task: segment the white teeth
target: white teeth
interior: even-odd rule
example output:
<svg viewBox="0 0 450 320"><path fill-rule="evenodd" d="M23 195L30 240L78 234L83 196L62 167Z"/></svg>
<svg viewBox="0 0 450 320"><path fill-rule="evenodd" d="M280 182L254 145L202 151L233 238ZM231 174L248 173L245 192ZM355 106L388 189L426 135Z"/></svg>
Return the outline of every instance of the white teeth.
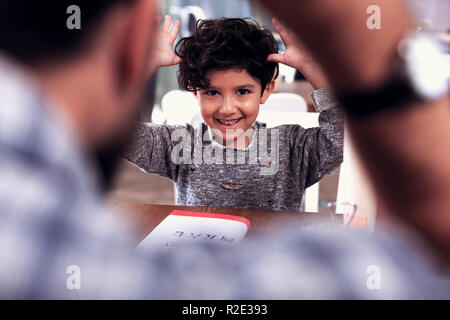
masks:
<svg viewBox="0 0 450 320"><path fill-rule="evenodd" d="M240 119L235 120L231 121L226 121L218 119L217 119L219 122L225 125L233 125L237 123Z"/></svg>

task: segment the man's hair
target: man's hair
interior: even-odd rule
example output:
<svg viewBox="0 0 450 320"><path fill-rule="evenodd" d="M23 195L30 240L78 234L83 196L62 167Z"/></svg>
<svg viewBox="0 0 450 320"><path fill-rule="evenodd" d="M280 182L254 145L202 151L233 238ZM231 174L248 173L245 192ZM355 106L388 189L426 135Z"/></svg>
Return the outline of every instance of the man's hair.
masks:
<svg viewBox="0 0 450 320"><path fill-rule="evenodd" d="M0 51L25 64L35 64L44 61L50 61L56 58L61 58L75 54L80 51L95 32L102 21L106 12L114 5L121 3L133 2L134 0L11 0L0 0ZM70 30L67 26L67 20L73 12L67 13L67 8L72 5L79 6L81 13L81 29Z"/></svg>
<svg viewBox="0 0 450 320"><path fill-rule="evenodd" d="M228 18L212 19L198 21L193 35L182 39L176 44L175 53L183 59L179 66L178 81L180 88L189 91L195 91L208 88L210 84L206 74L211 70L226 70L236 68L247 71L253 77L261 81L262 92L272 80L278 76L279 70L278 63L267 61L267 55L278 52L277 44L271 32L265 30L255 21L251 19Z"/></svg>

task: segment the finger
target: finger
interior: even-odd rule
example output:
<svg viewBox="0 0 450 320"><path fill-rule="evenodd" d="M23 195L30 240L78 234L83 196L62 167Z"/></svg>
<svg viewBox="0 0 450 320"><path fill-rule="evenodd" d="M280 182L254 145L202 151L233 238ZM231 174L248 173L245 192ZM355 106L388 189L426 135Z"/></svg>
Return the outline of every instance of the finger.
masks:
<svg viewBox="0 0 450 320"><path fill-rule="evenodd" d="M173 62L174 65L178 64L182 62L182 59L178 56L176 56L173 61Z"/></svg>
<svg viewBox="0 0 450 320"><path fill-rule="evenodd" d="M267 58L267 60L272 62L283 63L284 65L284 55L280 54L270 54Z"/></svg>
<svg viewBox="0 0 450 320"><path fill-rule="evenodd" d="M286 45L288 45L291 43L290 38L291 38L288 32L287 31L279 21L279 20L275 18L274 17L272 21L275 28L279 34L281 38Z"/></svg>
<svg viewBox="0 0 450 320"><path fill-rule="evenodd" d="M165 18L162 28L162 31L167 32L168 32L171 24L171 17L170 15L166 15Z"/></svg>
<svg viewBox="0 0 450 320"><path fill-rule="evenodd" d="M276 29L285 45L287 46L292 44L291 38L288 32L278 20L279 19L274 18L273 17L272 22L275 28Z"/></svg>
<svg viewBox="0 0 450 320"><path fill-rule="evenodd" d="M157 15L155 19L154 26L155 30L159 30L160 28L161 23L162 19L163 18L159 15Z"/></svg>
<svg viewBox="0 0 450 320"><path fill-rule="evenodd" d="M170 36L172 41L174 41L176 38L178 34L180 27L180 22L179 20L175 20L175 22L173 24L171 31L169 33Z"/></svg>

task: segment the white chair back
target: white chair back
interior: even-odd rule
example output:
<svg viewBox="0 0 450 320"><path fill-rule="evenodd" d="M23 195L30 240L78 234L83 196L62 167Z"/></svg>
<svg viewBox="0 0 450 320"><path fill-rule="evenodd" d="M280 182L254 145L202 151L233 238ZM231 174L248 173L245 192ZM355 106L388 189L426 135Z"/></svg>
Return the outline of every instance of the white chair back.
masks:
<svg viewBox="0 0 450 320"><path fill-rule="evenodd" d="M290 93L274 93L267 99L266 103L261 105L260 111L266 111L289 112L307 112L307 104L305 100L302 96L296 94Z"/></svg>
<svg viewBox="0 0 450 320"><path fill-rule="evenodd" d="M162 99L161 103L161 107L162 111L165 116L166 120L166 124L171 125L185 125L186 123L190 123L199 112L200 111L199 106L197 100L191 92L178 90L172 90L165 94Z"/></svg>
<svg viewBox="0 0 450 320"><path fill-rule="evenodd" d="M319 127L318 119L319 113L313 112L289 112L267 111L261 110L256 120L260 122L266 123L268 128L274 127L287 124L298 124L305 128Z"/></svg>

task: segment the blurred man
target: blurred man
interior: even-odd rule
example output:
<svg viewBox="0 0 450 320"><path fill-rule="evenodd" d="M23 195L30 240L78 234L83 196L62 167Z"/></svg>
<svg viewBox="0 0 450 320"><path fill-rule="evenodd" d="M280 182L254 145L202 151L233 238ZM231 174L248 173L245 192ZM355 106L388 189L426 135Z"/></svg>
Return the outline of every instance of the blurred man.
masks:
<svg viewBox="0 0 450 320"><path fill-rule="evenodd" d="M0 3L0 226L0 297L41 297L51 295L51 278L60 278L60 287L65 288L66 270L68 266L79 263L70 258L75 256L87 258L102 238L121 239L120 234L104 213L101 195L109 184L117 159L125 146L139 113L137 104L148 73L147 67L157 1L148 0L47 1L9 0ZM74 4L80 9L80 29L72 29L68 27L76 12L67 9Z"/></svg>
<svg viewBox="0 0 450 320"><path fill-rule="evenodd" d="M419 108L403 108L388 115L375 112L375 116L352 122L353 133L373 175L375 184L389 211L407 221L411 229L394 228L373 234L331 233L291 229L267 239L251 239L235 250L221 250L211 247L191 247L176 251L151 252L148 257L136 257L122 227L106 214L101 199L102 187L106 186L116 158L138 111L135 106L145 79L155 3L150 0L70 1L79 4L82 14L81 31L66 30L66 2L3 0L0 5L0 104L0 298L248 298L448 298L448 276L440 270L448 259L450 160L450 148L442 147L438 156L434 148L446 146L450 129L446 100L427 101ZM345 98L355 90L386 82L398 41L411 24L399 2L384 3L384 20L390 33L382 32L369 39L361 30L366 6L375 1L358 0L341 2L322 0L301 2L302 6L293 7L290 1L265 2L293 27L324 66L348 113L361 115ZM422 120L434 121L433 126L423 126Z"/></svg>

